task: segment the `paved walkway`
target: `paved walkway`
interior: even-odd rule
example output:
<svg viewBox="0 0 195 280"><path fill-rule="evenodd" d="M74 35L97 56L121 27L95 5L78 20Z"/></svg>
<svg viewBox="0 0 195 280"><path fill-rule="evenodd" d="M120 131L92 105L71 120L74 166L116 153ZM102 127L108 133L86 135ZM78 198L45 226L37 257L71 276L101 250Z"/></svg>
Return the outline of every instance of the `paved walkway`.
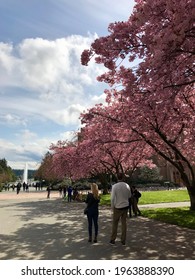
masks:
<svg viewBox="0 0 195 280"><path fill-rule="evenodd" d="M83 215L84 203L64 203L59 197L59 193L51 192L51 199L46 199L46 192L34 193L20 193L17 197L16 193L11 193L2 192L0 196L0 260L19 260L23 259L30 260L36 259L45 260L71 260L75 259L82 260L115 260L119 259L146 260L158 260L195 259L195 231L167 224L141 217L128 219L127 246L123 247L118 239L115 246L108 245L111 229L111 213L109 208L104 207L100 207L99 227L100 229L98 244L89 244L87 241L87 223L86 216Z"/></svg>

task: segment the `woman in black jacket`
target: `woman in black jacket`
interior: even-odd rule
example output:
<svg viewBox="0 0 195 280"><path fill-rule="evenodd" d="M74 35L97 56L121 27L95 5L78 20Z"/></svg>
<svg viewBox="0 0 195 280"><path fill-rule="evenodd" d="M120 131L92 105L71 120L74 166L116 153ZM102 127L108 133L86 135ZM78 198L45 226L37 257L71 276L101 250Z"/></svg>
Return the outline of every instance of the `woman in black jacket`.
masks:
<svg viewBox="0 0 195 280"><path fill-rule="evenodd" d="M91 185L91 193L88 193L87 197L85 202L87 203L87 208L88 228L89 237L88 242L92 242L92 227L94 223L95 236L94 237L94 243L98 242L97 241L98 231L98 222L99 210L98 208L100 200L99 195L98 188L97 184L93 183Z"/></svg>
<svg viewBox="0 0 195 280"><path fill-rule="evenodd" d="M140 211L138 206L139 198L141 197L141 193L137 190L135 186L133 186L131 187L132 195L132 205L133 211L135 216L140 215L141 215L141 211Z"/></svg>

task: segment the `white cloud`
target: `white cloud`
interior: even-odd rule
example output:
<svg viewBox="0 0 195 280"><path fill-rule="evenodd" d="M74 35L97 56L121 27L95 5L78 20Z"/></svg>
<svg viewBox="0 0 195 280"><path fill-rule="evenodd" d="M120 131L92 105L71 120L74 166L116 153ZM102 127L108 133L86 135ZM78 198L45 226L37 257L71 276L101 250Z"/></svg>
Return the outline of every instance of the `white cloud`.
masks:
<svg viewBox="0 0 195 280"><path fill-rule="evenodd" d="M104 92L103 94L99 95L95 95L91 97L92 102L94 102L96 104L102 103L103 105L105 102L105 100L106 96Z"/></svg>
<svg viewBox="0 0 195 280"><path fill-rule="evenodd" d="M60 134L60 139L63 140L67 140L71 141L75 139L75 137L77 137L76 131L67 131L65 132Z"/></svg>
<svg viewBox="0 0 195 280"><path fill-rule="evenodd" d="M5 123L12 126L19 125L26 126L27 124L26 120L16 115L11 113L8 113L4 115L0 115L0 123L4 123L5 125Z"/></svg>
<svg viewBox="0 0 195 280"><path fill-rule="evenodd" d="M52 111L48 114L50 114L52 119L54 118L55 120L58 124L68 125L76 124L74 125L79 125L80 122L79 119L80 114L84 111L85 107L84 107L79 104L72 104L64 110L58 110ZM48 118L50 117L49 115Z"/></svg>
<svg viewBox="0 0 195 280"><path fill-rule="evenodd" d="M7 160L9 165L13 168L24 168L25 163L28 163L30 168L35 169L37 168L40 163L41 159L45 154L48 151L49 147L53 141L53 139L49 138L43 138L41 139L38 137L33 133L27 130L23 131L21 131L20 134L16 135L22 141L18 143L13 143L13 142L2 139L0 139L0 152L1 156ZM55 143L58 140L56 139Z"/></svg>
<svg viewBox="0 0 195 280"><path fill-rule="evenodd" d="M103 71L103 67L92 62L88 67L81 66L80 57L83 50L89 47L91 42L98 35L89 35L89 37L83 37L79 35L73 35L66 38L57 39L53 41L45 40L41 38L23 40L19 45L15 46L4 44L1 45L0 59L6 62L1 64L0 69L0 73L4 78L0 80L0 87L13 88L11 98L4 93L4 98L6 95L6 101L0 105L3 109L26 112L27 116L31 113L41 115L61 124L65 120L70 120L76 124L78 123L77 119L81 110L94 104L90 102L94 99L89 99L91 92L90 88L96 87L100 89L100 84L96 81L96 77ZM17 103L20 97L20 93L19 89L22 89L22 93L21 102ZM14 90L17 85L17 94L14 95ZM11 116L11 113L5 113ZM75 116L72 115L74 110Z"/></svg>
<svg viewBox="0 0 195 280"><path fill-rule="evenodd" d="M6 155L5 157L8 162L8 165L15 169L23 169L26 163L28 163L28 169L37 169L41 162L41 160L49 149L51 143L57 143L58 140L68 140L72 141L76 136L76 131L67 131L59 135L59 139L56 135L56 138L53 137L41 138L34 133L28 130L24 130L15 136L19 139L18 143L14 143L10 141L7 141L3 139L0 139L0 155Z"/></svg>
<svg viewBox="0 0 195 280"><path fill-rule="evenodd" d="M37 137L36 133L32 132L27 129L23 130L22 130L20 134L20 135L22 138L24 142L28 142L28 141L33 139L33 138Z"/></svg>
<svg viewBox="0 0 195 280"><path fill-rule="evenodd" d="M97 35L89 35L89 37L83 37L79 35L73 35L68 37L59 39L52 41L40 38L32 38L23 40L19 45L15 46L8 44L0 43L0 72L5 74L10 79L2 80L0 81L0 85L6 85L5 82L7 82L7 87L16 83L16 76L17 78L17 84L20 88L24 86L37 91L38 92L47 91L53 89L58 89L62 81L63 80L67 80L72 83L77 82L83 83L83 76L87 78L86 80L91 83L97 73L99 66L91 63L89 67L83 67L80 63L80 57L83 50L88 47Z"/></svg>

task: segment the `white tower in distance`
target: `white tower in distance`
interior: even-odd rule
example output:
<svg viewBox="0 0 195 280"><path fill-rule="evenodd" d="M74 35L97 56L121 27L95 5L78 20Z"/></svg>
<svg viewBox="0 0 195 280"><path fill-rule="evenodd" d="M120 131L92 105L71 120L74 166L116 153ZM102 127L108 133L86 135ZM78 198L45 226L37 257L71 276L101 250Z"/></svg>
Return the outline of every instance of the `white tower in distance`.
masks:
<svg viewBox="0 0 195 280"><path fill-rule="evenodd" d="M28 165L26 162L24 169L23 178L23 183L24 181L27 185L28 181Z"/></svg>

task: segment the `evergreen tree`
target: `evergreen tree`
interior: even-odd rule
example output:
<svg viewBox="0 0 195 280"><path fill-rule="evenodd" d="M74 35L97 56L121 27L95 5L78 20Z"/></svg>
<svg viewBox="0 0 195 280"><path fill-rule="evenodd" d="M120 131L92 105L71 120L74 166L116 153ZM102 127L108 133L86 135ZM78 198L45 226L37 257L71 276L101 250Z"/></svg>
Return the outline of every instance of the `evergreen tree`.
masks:
<svg viewBox="0 0 195 280"><path fill-rule="evenodd" d="M12 170L10 166L7 165L7 162L5 158L4 159L0 159L0 184L12 181L15 181L16 179L16 177Z"/></svg>

